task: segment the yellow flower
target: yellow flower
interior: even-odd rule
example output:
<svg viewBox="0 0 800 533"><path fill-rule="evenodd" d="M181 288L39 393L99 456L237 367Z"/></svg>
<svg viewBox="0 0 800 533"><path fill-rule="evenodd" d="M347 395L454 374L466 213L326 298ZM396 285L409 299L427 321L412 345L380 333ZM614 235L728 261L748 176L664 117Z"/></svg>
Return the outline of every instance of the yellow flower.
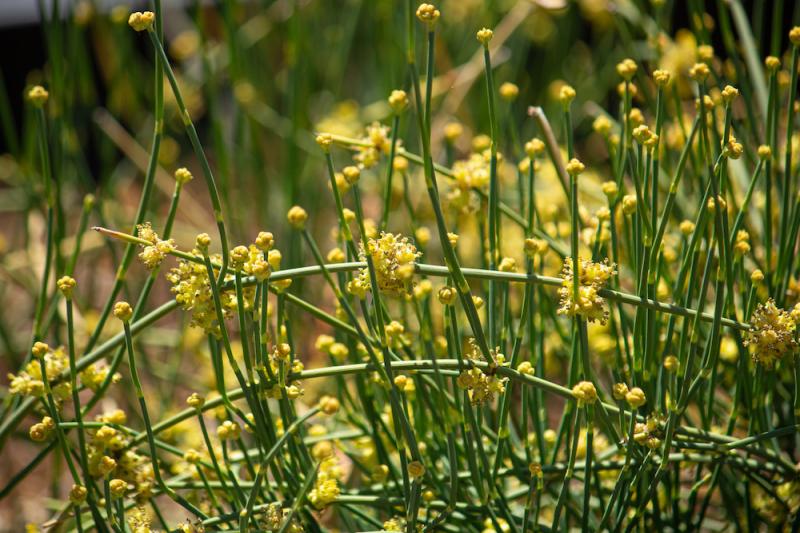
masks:
<svg viewBox="0 0 800 533"><path fill-rule="evenodd" d="M309 493L308 497L310 502L320 510L337 499L340 493L339 482L342 472L341 468L338 463L338 460L335 455L323 460L320 464L319 471L315 480L314 486Z"/></svg>
<svg viewBox="0 0 800 533"><path fill-rule="evenodd" d="M174 240L170 239L165 241L160 239L157 234L152 228L150 223L148 222L137 226L137 233L138 237L149 242L149 245L142 245L143 249L138 256L149 270L155 270L167 255L175 250Z"/></svg>
<svg viewBox="0 0 800 533"><path fill-rule="evenodd" d="M579 259L579 269L577 301L575 300L573 266L573 259L568 257L564 261L562 272L563 281L559 293L561 299L558 313L570 316L581 315L590 322L598 321L602 324L606 324L608 313L604 306L605 300L598 294L606 285L611 277L616 274L615 265L606 259L601 262L593 262L589 260Z"/></svg>
<svg viewBox="0 0 800 533"><path fill-rule="evenodd" d="M57 383L61 376L69 367L69 359L63 346L53 350L45 343L37 342L31 350L35 358L26 365L19 374L7 374L10 382L9 393L24 396L40 397L44 395L44 374L53 388L54 395L59 399L64 399L70 396L71 388L69 382Z"/></svg>
<svg viewBox="0 0 800 533"><path fill-rule="evenodd" d="M766 303L760 304L754 312L750 322L751 329L746 333L744 342L751 350L754 362L761 364L767 368L772 368L777 360L779 361L796 349L797 345L794 335L796 324L790 313L777 307L771 298Z"/></svg>
<svg viewBox="0 0 800 533"><path fill-rule="evenodd" d="M361 251L362 260L368 253L371 257L374 267L379 290L391 296L398 297L403 297L408 294L410 277L413 273L413 264L420 255L415 246L405 237L383 232L378 239L369 239L367 249ZM361 270L357 279L359 287L347 288L356 295L359 290L372 290L368 267Z"/></svg>
<svg viewBox="0 0 800 533"><path fill-rule="evenodd" d="M391 149L390 128L375 122L366 127L366 135L360 139L362 145L356 147L356 153L353 157L354 160L365 168L369 168L375 166L378 162L381 155L389 153Z"/></svg>

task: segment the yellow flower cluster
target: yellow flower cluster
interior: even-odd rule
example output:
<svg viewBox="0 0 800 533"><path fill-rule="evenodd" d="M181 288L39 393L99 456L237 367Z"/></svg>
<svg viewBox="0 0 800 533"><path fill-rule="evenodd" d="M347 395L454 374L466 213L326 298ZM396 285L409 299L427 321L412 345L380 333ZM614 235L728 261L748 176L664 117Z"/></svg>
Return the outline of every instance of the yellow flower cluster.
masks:
<svg viewBox="0 0 800 533"><path fill-rule="evenodd" d="M107 379L110 368L103 363L93 363L87 367L79 374L82 384L92 391L97 391L103 382ZM112 383L118 383L121 379L121 374L117 372L111 377Z"/></svg>
<svg viewBox="0 0 800 533"><path fill-rule="evenodd" d="M361 255L364 260L367 252L371 256L374 266L379 290L387 295L406 298L409 294L410 280L414 272L414 261L422 255L407 238L400 235L382 232L379 238L368 240L368 251L362 250ZM371 288L369 271L366 267L360 270L359 276L348 283L348 292L362 298Z"/></svg>
<svg viewBox="0 0 800 533"><path fill-rule="evenodd" d="M309 500L313 505L319 509L323 508L337 499L340 493L339 480L342 476L343 472L335 455L332 454L321 461L318 474L313 487L309 494Z"/></svg>
<svg viewBox="0 0 800 533"><path fill-rule="evenodd" d="M751 350L754 362L761 364L768 368L772 368L775 363L798 347L794 335L797 324L790 313L777 307L771 298L766 303L760 304L755 311L750 322L751 329L747 332L744 342Z"/></svg>
<svg viewBox="0 0 800 533"><path fill-rule="evenodd" d="M199 263L184 260L180 260L177 266L171 269L167 276L167 280L172 284L171 291L175 296L176 301L184 310L191 311L191 325L202 329L208 333L219 335L219 327L216 323L216 312L206 266ZM230 292L220 292L220 300L224 318L229 318L236 307L235 293ZM221 262L221 256L217 255L211 257L212 262Z"/></svg>
<svg viewBox="0 0 800 533"><path fill-rule="evenodd" d="M206 265L181 259L177 266L171 269L167 276L168 281L172 284L171 291L182 308L192 312L191 325L198 327L210 333L219 334L219 327L216 323L216 311L210 285ZM248 246L236 246L231 255L233 260L232 265L245 275L252 276L261 281L268 279L272 272L279 269L282 257L279 251L272 248L274 240L269 232L261 232L254 243ZM229 318L237 307L236 295L229 291L220 291L220 299L224 318ZM245 287L244 292L244 309L251 309L255 294L255 287ZM292 281L287 279L285 283L275 284L280 289L286 289ZM220 263L222 258L218 255L210 256L212 263ZM201 255L200 250L196 249L191 252L195 255ZM228 274L225 281L233 279L233 274ZM200 242L206 240L199 237L208 237L201 234L198 238Z"/></svg>
<svg viewBox="0 0 800 533"><path fill-rule="evenodd" d="M477 367L473 366L470 368L463 370L457 379L457 385L461 388L467 390L472 403L477 405L486 402L491 402L494 398L495 394L501 394L505 392L505 384L508 379L498 377L495 372L490 369L484 371ZM480 351L475 343L474 339L470 339L469 349L466 354L469 359L476 360L481 358ZM494 357L497 365L502 365L506 362L503 354L495 353Z"/></svg>
<svg viewBox="0 0 800 533"><path fill-rule="evenodd" d="M457 210L465 214L475 212L479 206L479 199L472 189L484 191L488 189L490 178L490 150L483 150L471 154L468 158L455 161L452 167L453 177L453 185L448 194L448 200L450 205Z"/></svg>
<svg viewBox="0 0 800 533"><path fill-rule="evenodd" d="M283 508L279 502L274 502L269 504L258 522L258 531L268 531L272 532L281 530L282 527L290 512L290 508ZM301 524L295 518L284 530L290 533L300 533L304 530Z"/></svg>
<svg viewBox="0 0 800 533"><path fill-rule="evenodd" d="M383 530L389 532L402 532L406 531L406 520L402 517L396 516L391 518L383 523Z"/></svg>
<svg viewBox="0 0 800 533"><path fill-rule="evenodd" d="M564 261L562 272L563 281L562 286L559 290L560 300L559 314L565 314L569 316L581 315L591 322L599 321L602 325L606 323L608 316L608 312L604 306L605 300L599 295L599 291L604 288L611 277L616 274L616 266L606 259L601 262L594 262L590 260L579 259L578 294L578 300L575 302L573 285L574 281L573 266L573 258L567 257Z"/></svg>
<svg viewBox="0 0 800 533"><path fill-rule="evenodd" d="M149 270L153 270L159 267L161 263L168 254L175 250L175 244L173 239L165 240L161 240L158 235L152 228L151 223L147 222L137 226L137 231L138 237L150 243L147 245L142 245L143 249L139 255L140 259Z"/></svg>
<svg viewBox="0 0 800 533"><path fill-rule="evenodd" d="M95 429L87 429L87 450L90 475L94 477L110 476L118 480L117 485L132 489L131 494L136 500L142 502L151 497L154 486L154 474L151 462L147 456L138 454L135 450L130 448L131 440L127 434L114 428L109 424L125 424L126 416L124 412L118 409L97 416L96 420L104 424L100 427Z"/></svg>
<svg viewBox="0 0 800 533"><path fill-rule="evenodd" d="M487 401L492 401L495 394L502 394L505 390L505 378L499 378L495 375L490 375L484 372L480 368L475 367L462 371L457 380L458 386L468 391L472 404L481 404Z"/></svg>
<svg viewBox="0 0 800 533"><path fill-rule="evenodd" d="M127 521L130 528L133 533L151 533L151 518L144 506L138 506L127 513Z"/></svg>
<svg viewBox="0 0 800 533"><path fill-rule="evenodd" d="M634 433L633 438L635 442L654 450L659 448L662 444L661 433L659 427L658 420L653 417L649 417L645 423L636 423L634 427Z"/></svg>
<svg viewBox="0 0 800 533"><path fill-rule="evenodd" d="M357 146L356 152L352 159L365 168L369 168L374 166L379 162L381 154L389 154L391 147L390 128L377 122L375 122L366 127L366 135L359 140L365 146ZM400 140L397 144L400 145Z"/></svg>
<svg viewBox="0 0 800 533"><path fill-rule="evenodd" d="M288 382L290 373L299 373L303 371L304 367L303 363L298 359L293 357L293 353L289 344L285 343L280 343L273 347L269 357L272 375L276 376L277 382L269 389L265 393L267 397L277 399L284 397L284 396L291 400L297 399L305 393L304 389L300 386L300 382L296 380L290 385L282 386L279 384Z"/></svg>
<svg viewBox="0 0 800 533"><path fill-rule="evenodd" d="M46 344L37 342L33 349L36 357L24 367L22 371L16 375L9 372L8 377L10 384L9 393L25 396L42 397L45 392L42 369L40 358L44 361L46 373L51 386L54 397L58 400L63 400L69 397L71 392L71 386L68 381L58 382L62 372L66 371L69 367L69 360L64 347L59 347L53 350Z"/></svg>

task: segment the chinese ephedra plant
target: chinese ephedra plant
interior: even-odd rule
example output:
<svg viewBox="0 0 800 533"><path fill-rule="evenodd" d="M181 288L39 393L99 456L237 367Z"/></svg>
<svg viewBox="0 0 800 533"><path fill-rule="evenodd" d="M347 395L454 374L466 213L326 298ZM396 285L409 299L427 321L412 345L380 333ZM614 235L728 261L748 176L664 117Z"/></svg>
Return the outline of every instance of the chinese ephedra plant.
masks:
<svg viewBox="0 0 800 533"><path fill-rule="evenodd" d="M473 46L486 125L469 139L464 124L437 120L444 82L436 72L440 28L449 24L447 10L429 4L405 5L405 73L383 106L384 114L357 136L321 125L303 141L311 159L322 162L308 186L326 197L311 210L294 204L279 224L236 246L224 160L201 140L183 78L165 49L161 8L129 14L128 24L154 53L154 131L138 209L123 230L105 224L94 228L114 251L116 273L84 336L75 329L90 314L80 294L91 276L74 269L94 200L84 203L72 261L62 261L65 216L59 168L52 164L55 84L30 88L47 225L46 256L27 358L10 377L0 430L4 456L20 445L12 434L26 427L38 455L3 483L3 498L35 472L52 469L55 482L47 527L62 531L462 531L797 530L800 505L800 371L797 324L800 319L797 91L800 26L772 38L774 55L761 60L741 3L720 3L718 24L696 12L692 38L658 33L664 17L639 13L652 35L617 58L611 99L604 109L564 82L542 98L552 107L522 110L518 86L494 78L508 28L478 29ZM165 108L179 116L203 184L186 167L174 171L174 192L165 217L151 208L164 138ZM214 211L205 234L176 233L183 190L206 193ZM151 359L153 341L171 327L180 335L164 361ZM143 284L127 279L138 259L144 268ZM239 84L236 97L246 107L253 89ZM195 351L191 366L180 365L180 351ZM717 31L725 50L711 48Z"/></svg>

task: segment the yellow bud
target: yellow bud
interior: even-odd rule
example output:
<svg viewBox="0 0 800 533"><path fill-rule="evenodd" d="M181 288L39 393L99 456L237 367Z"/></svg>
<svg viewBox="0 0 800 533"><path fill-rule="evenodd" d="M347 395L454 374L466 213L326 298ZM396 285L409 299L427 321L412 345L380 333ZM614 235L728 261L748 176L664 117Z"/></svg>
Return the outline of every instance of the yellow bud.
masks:
<svg viewBox="0 0 800 533"><path fill-rule="evenodd" d="M421 22L425 23L430 27L434 25L438 20L440 16L440 11L432 4L422 3L416 11L416 16Z"/></svg>
<svg viewBox="0 0 800 533"><path fill-rule="evenodd" d="M230 252L230 256L233 267L237 270L241 269L249 257L249 252L248 248L242 245L238 245Z"/></svg>
<svg viewBox="0 0 800 533"><path fill-rule="evenodd" d="M316 136L316 140L317 144L324 150L322 151L328 152L333 142L333 139L331 135L327 133L322 133Z"/></svg>
<svg viewBox="0 0 800 533"><path fill-rule="evenodd" d="M690 77L694 80L698 82L703 82L709 76L710 72L708 65L704 63L697 63L689 69L689 73Z"/></svg>
<svg viewBox="0 0 800 533"><path fill-rule="evenodd" d="M120 320L124 322L128 322L132 316L133 311L129 303L124 301L120 301L115 304L113 311L114 316Z"/></svg>
<svg viewBox="0 0 800 533"><path fill-rule="evenodd" d="M573 158L567 163L566 168L567 173L573 176L577 176L581 174L585 170L585 166L579 159Z"/></svg>
<svg viewBox="0 0 800 533"><path fill-rule="evenodd" d="M476 33L477 40L486 47L493 37L493 31L487 28L483 28Z"/></svg>
<svg viewBox="0 0 800 533"><path fill-rule="evenodd" d="M569 85L564 84L560 89L558 98L564 107L566 107L573 101L576 96L576 92L574 88Z"/></svg>
<svg viewBox="0 0 800 533"><path fill-rule="evenodd" d="M320 401L320 409L324 414L329 415L333 415L337 413L340 407L340 402L335 397L327 396L323 396Z"/></svg>
<svg viewBox="0 0 800 533"><path fill-rule="evenodd" d="M646 398L644 393L642 389L638 387L633 387L625 396L626 402L633 408L635 409L645 404L646 402Z"/></svg>
<svg viewBox="0 0 800 533"><path fill-rule="evenodd" d="M502 272L516 272L516 263L514 259L509 257L504 257L498 266L498 270Z"/></svg>
<svg viewBox="0 0 800 533"><path fill-rule="evenodd" d="M118 498L123 497L127 489L127 484L123 479L114 479L110 480L109 484L109 488L112 496Z"/></svg>
<svg viewBox="0 0 800 533"><path fill-rule="evenodd" d="M76 484L73 485L69 493L69 500L73 505L80 506L86 499L88 492L84 486Z"/></svg>
<svg viewBox="0 0 800 533"><path fill-rule="evenodd" d="M518 86L513 83L509 82L504 82L499 88L499 93L502 99L509 102L514 101L518 96L519 90Z"/></svg>
<svg viewBox="0 0 800 533"><path fill-rule="evenodd" d="M635 195L625 195L622 200L623 213L627 215L632 215L636 211L637 205L637 199Z"/></svg>
<svg viewBox="0 0 800 533"><path fill-rule="evenodd" d="M525 149L526 155L532 159L539 155L543 153L545 149L545 145L543 141L537 138L533 138L525 144Z"/></svg>
<svg viewBox="0 0 800 533"><path fill-rule="evenodd" d="M27 95L30 102L37 107L43 107L47 101L49 97L49 92L40 85L36 85L29 90Z"/></svg>
<svg viewBox="0 0 800 533"><path fill-rule="evenodd" d="M616 198L618 193L618 187L615 181L607 181L602 184L602 188L603 192L609 200Z"/></svg>
<svg viewBox="0 0 800 533"><path fill-rule="evenodd" d="M295 205L288 210L287 217L288 221L293 228L297 229L303 229L308 216L307 212L301 207Z"/></svg>
<svg viewBox="0 0 800 533"><path fill-rule="evenodd" d="M597 398L597 392L593 383L588 381L581 381L574 386L572 390L572 394L579 402L579 404L592 404L596 402Z"/></svg>
<svg viewBox="0 0 800 533"><path fill-rule="evenodd" d="M598 133L604 136L608 135L612 128L612 123L606 115L600 115L593 121L593 130Z"/></svg>
<svg viewBox="0 0 800 533"><path fill-rule="evenodd" d="M457 291L452 287L446 286L439 289L437 296L438 296L438 301L443 305L451 305L454 303L457 296Z"/></svg>
<svg viewBox="0 0 800 533"><path fill-rule="evenodd" d="M712 59L713 59L714 53L713 47L709 45L700 45L697 49L697 56L699 60L706 63Z"/></svg>
<svg viewBox="0 0 800 533"><path fill-rule="evenodd" d="M671 74L669 71L660 69L653 72L653 77L656 83L659 87L663 87L669 84L671 78Z"/></svg>
<svg viewBox="0 0 800 533"><path fill-rule="evenodd" d="M628 386L624 383L615 383L612 388L612 396L617 400L621 400L625 398L629 391Z"/></svg>
<svg viewBox="0 0 800 533"><path fill-rule="evenodd" d="M796 26L789 31L789 38L791 43L795 46L796 46L800 45L800 27Z"/></svg>
<svg viewBox="0 0 800 533"><path fill-rule="evenodd" d="M419 461L411 461L408 465L407 469L409 476L415 479L421 478L425 473L425 468L423 464Z"/></svg>
<svg viewBox="0 0 800 533"><path fill-rule="evenodd" d="M76 285L75 279L69 276L64 276L57 280L57 286L59 290L65 298L70 299L72 295L73 290Z"/></svg>
<svg viewBox="0 0 800 533"><path fill-rule="evenodd" d="M340 263L344 262L346 258L344 252L340 248L336 247L336 248L331 249L328 253L326 258L329 263Z"/></svg>
<svg viewBox="0 0 800 533"><path fill-rule="evenodd" d="M455 142L463 133L463 127L460 123L456 122L451 122L446 124L443 131L445 139L450 143Z"/></svg>
<svg viewBox="0 0 800 533"><path fill-rule="evenodd" d="M174 175L175 179L179 184L184 185L193 179L192 173L185 167L181 167L175 171Z"/></svg>
<svg viewBox="0 0 800 533"><path fill-rule="evenodd" d="M255 245L262 251L269 251L274 244L274 235L270 232L259 232L255 240Z"/></svg>
<svg viewBox="0 0 800 533"><path fill-rule="evenodd" d="M773 73L779 69L781 64L780 59L774 56L768 56L765 60L765 65L768 70Z"/></svg>
<svg viewBox="0 0 800 533"><path fill-rule="evenodd" d="M199 394L195 392L190 395L187 399L186 402L189 406L193 408L198 409L202 408L205 402L205 398Z"/></svg>
<svg viewBox="0 0 800 533"><path fill-rule="evenodd" d="M529 361L523 361L517 366L517 371L525 375L532 375L535 373L534 369L532 365Z"/></svg>
<svg viewBox="0 0 800 533"><path fill-rule="evenodd" d="M34 343L32 350L32 354L34 357L41 358L45 356L49 352L50 348L47 344L39 341Z"/></svg>
<svg viewBox="0 0 800 533"><path fill-rule="evenodd" d="M626 80L630 81L635 74L638 68L636 63L632 59L628 58L617 64L616 69L619 75Z"/></svg>
<svg viewBox="0 0 800 533"><path fill-rule="evenodd" d="M730 85L726 85L721 93L724 101L728 103L732 102L737 96L738 98L739 93L738 89Z"/></svg>
<svg viewBox="0 0 800 533"><path fill-rule="evenodd" d="M404 390L407 385L408 381L408 377L405 375L401 374L397 376L396 376L393 381L394 385L400 390Z"/></svg>
<svg viewBox="0 0 800 533"><path fill-rule="evenodd" d="M360 171L358 167L354 166L346 166L342 171L342 173L347 182L351 185L355 184L359 180L360 176Z"/></svg>
<svg viewBox="0 0 800 533"><path fill-rule="evenodd" d="M407 108L409 103L408 97L406 92L402 90L393 90L390 95L388 99L389 104L392 109L394 113L399 114Z"/></svg>
<svg viewBox="0 0 800 533"><path fill-rule="evenodd" d="M155 18L154 12L149 11L143 12L135 12L131 13L128 19L128 23L131 28L138 32L149 30L152 28Z"/></svg>

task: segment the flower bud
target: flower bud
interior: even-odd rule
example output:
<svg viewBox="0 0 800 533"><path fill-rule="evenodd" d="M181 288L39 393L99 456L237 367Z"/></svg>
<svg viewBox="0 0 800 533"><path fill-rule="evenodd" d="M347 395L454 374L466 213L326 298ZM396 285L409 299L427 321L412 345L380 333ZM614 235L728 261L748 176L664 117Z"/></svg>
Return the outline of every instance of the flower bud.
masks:
<svg viewBox="0 0 800 533"><path fill-rule="evenodd" d="M408 465L407 469L408 473L411 478L416 479L421 478L425 473L425 468L423 464L419 461L411 461Z"/></svg>
<svg viewBox="0 0 800 533"><path fill-rule="evenodd" d="M291 226L297 229L303 229L308 216L307 212L303 208L299 206L294 206L290 208L287 214L287 218Z"/></svg>
<svg viewBox="0 0 800 533"><path fill-rule="evenodd" d="M319 406L321 411L325 414L330 416L336 414L340 407L340 403L337 398L330 396L323 396L320 400Z"/></svg>
<svg viewBox="0 0 800 533"><path fill-rule="evenodd" d="M184 185L193 179L192 173L185 167L181 167L176 170L174 174L175 179L178 184Z"/></svg>
<svg viewBox="0 0 800 533"><path fill-rule="evenodd" d="M632 79L636 72L638 68L636 62L629 58L624 59L624 60L617 64L616 69L618 74L624 79L628 81Z"/></svg>
<svg viewBox="0 0 800 533"><path fill-rule="evenodd" d="M484 46L487 47L489 43L493 37L493 31L487 28L483 28L476 33L477 40Z"/></svg>
<svg viewBox="0 0 800 533"><path fill-rule="evenodd" d="M512 102L517 98L519 93L519 89L517 85L509 82L504 82L499 88L499 94L502 99L508 102Z"/></svg>
<svg viewBox="0 0 800 533"><path fill-rule="evenodd" d="M406 92L402 90L393 90L388 98L388 102L390 106L395 114L400 114L408 107L409 103L408 97Z"/></svg>
<svg viewBox="0 0 800 533"><path fill-rule="evenodd" d="M625 396L626 402L633 408L635 409L645 404L646 402L646 397L642 389L638 387L633 387Z"/></svg>
<svg viewBox="0 0 800 533"><path fill-rule="evenodd" d="M57 286L59 290L66 299L71 299L74 287L76 286L76 280L69 276L62 276L57 282Z"/></svg>
<svg viewBox="0 0 800 533"><path fill-rule="evenodd" d="M27 95L29 100L34 106L39 107L43 107L47 101L49 97L49 92L40 85L36 85L29 90Z"/></svg>
<svg viewBox="0 0 800 533"><path fill-rule="evenodd" d="M155 18L154 12L149 11L143 12L135 12L131 13L128 19L128 23L131 28L138 32L149 30L152 28Z"/></svg>
<svg viewBox="0 0 800 533"><path fill-rule="evenodd" d="M124 322L128 322L132 317L133 311L129 303L124 301L120 301L115 304L113 311L114 316L120 320Z"/></svg>

